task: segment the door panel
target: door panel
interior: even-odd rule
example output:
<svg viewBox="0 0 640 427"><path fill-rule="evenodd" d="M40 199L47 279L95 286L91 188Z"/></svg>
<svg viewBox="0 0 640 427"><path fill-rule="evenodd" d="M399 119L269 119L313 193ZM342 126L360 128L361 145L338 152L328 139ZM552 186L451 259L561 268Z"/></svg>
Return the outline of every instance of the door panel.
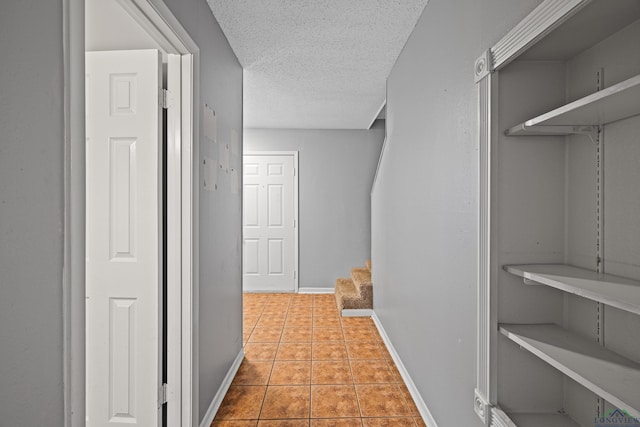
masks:
<svg viewBox="0 0 640 427"><path fill-rule="evenodd" d="M244 266L245 274L249 275L256 275L260 273L259 265L260 263L260 254L259 249L260 245L259 239L250 239L246 238L244 242L245 260Z"/></svg>
<svg viewBox="0 0 640 427"><path fill-rule="evenodd" d="M244 184L244 226L257 227L259 226L259 212L258 208L259 204L259 184Z"/></svg>
<svg viewBox="0 0 640 427"><path fill-rule="evenodd" d="M158 95L161 82L161 57L157 50L130 51L90 52L86 54L87 85L86 90L87 115L86 120L87 149L86 154L86 228L86 280L87 313L86 328L87 362L87 427L117 426L159 426L158 396L161 364L161 268L162 264L161 229L161 114Z"/></svg>
<svg viewBox="0 0 640 427"><path fill-rule="evenodd" d="M244 202L244 235L243 240L244 265L243 286L245 291L254 291L291 292L295 291L295 241L294 170L294 157L290 155L245 155L244 160L244 182L243 186Z"/></svg>
<svg viewBox="0 0 640 427"><path fill-rule="evenodd" d="M284 208L283 189L283 185L279 184L273 185L268 185L268 226L272 228L277 227L284 227L284 222L283 213Z"/></svg>
<svg viewBox="0 0 640 427"><path fill-rule="evenodd" d="M138 201L136 191L137 163L135 159L137 138L108 138L109 145L108 149L110 156L109 174L110 204L110 225L109 229L111 260L135 260L136 253L135 249L137 233L135 220L136 216L135 207Z"/></svg>
<svg viewBox="0 0 640 427"><path fill-rule="evenodd" d="M274 275L284 275L284 252L285 244L283 239L272 239L274 238L268 240L268 255L269 265L268 274L273 276Z"/></svg>

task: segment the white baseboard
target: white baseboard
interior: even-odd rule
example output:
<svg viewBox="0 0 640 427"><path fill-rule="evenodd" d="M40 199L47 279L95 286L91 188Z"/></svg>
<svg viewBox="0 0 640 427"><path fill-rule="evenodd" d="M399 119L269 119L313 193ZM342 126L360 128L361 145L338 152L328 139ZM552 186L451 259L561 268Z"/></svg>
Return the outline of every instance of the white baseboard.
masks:
<svg viewBox="0 0 640 427"><path fill-rule="evenodd" d="M242 362L244 358L244 349L241 349L226 375L216 394L213 399L199 427L210 427L221 404Z"/></svg>
<svg viewBox="0 0 640 427"><path fill-rule="evenodd" d="M253 289L249 290L243 289L243 293L250 294L278 294L282 293L287 294L293 294L296 292L294 291L289 291L269 290L257 290Z"/></svg>
<svg viewBox="0 0 640 427"><path fill-rule="evenodd" d="M334 288L312 287L300 287L298 291L299 294L334 294L335 290Z"/></svg>
<svg viewBox="0 0 640 427"><path fill-rule="evenodd" d="M342 317L370 317L374 315L374 313L372 309L343 309L341 313Z"/></svg>
<svg viewBox="0 0 640 427"><path fill-rule="evenodd" d="M372 318L379 332L381 337L398 369L421 415L427 426L432 427L437 427L436 422L423 399L396 351L384 329L380 320L374 312Z"/></svg>

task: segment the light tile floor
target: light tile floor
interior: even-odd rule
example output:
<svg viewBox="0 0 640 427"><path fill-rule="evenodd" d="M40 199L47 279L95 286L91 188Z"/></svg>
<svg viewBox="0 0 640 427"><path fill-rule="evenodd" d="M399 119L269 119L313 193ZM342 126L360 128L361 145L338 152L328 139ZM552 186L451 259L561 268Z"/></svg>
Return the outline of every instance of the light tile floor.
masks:
<svg viewBox="0 0 640 427"><path fill-rule="evenodd" d="M343 318L338 315L334 295L262 294L244 294L244 339L246 356L213 422L212 427L348 427L425 426L413 401L371 318Z"/></svg>

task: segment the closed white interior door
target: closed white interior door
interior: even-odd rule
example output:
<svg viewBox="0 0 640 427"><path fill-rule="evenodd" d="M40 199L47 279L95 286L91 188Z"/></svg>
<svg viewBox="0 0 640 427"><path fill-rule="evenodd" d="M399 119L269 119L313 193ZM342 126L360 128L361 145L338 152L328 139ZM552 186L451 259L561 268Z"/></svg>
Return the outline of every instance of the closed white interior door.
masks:
<svg viewBox="0 0 640 427"><path fill-rule="evenodd" d="M295 237L295 215L294 194L295 172L293 155L244 155L244 170L243 190L244 201L243 210L243 251L244 255L243 270L243 291L286 292L296 292Z"/></svg>
<svg viewBox="0 0 640 427"><path fill-rule="evenodd" d="M91 427L114 426L158 426L160 421L158 398L161 363L161 268L162 264L161 235L161 113L158 97L161 83L161 56L157 50L92 52L86 54L86 133L87 139L86 162L86 265L87 425Z"/></svg>

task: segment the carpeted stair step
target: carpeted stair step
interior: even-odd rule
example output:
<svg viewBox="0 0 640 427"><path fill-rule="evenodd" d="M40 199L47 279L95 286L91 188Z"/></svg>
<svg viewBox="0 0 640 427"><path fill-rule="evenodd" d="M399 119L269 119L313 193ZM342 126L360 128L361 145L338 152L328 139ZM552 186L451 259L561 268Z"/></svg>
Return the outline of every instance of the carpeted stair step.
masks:
<svg viewBox="0 0 640 427"><path fill-rule="evenodd" d="M352 279L350 278L340 278L336 280L335 291L335 295L337 306L340 311L345 308L344 305L344 301L347 300L358 299L358 292Z"/></svg>
<svg viewBox="0 0 640 427"><path fill-rule="evenodd" d="M336 282L336 293L340 293L342 295L354 296L358 294L358 292L352 279L350 278L339 278Z"/></svg>
<svg viewBox="0 0 640 427"><path fill-rule="evenodd" d="M337 305L339 310L352 309L373 309L373 292L370 267L370 261L367 267L352 268L350 279L343 278L336 280L335 295Z"/></svg>
<svg viewBox="0 0 640 427"><path fill-rule="evenodd" d="M373 293L371 271L366 267L364 268L353 268L351 273L352 279L356 288L358 291L358 298L349 302L350 308L357 309L373 309Z"/></svg>
<svg viewBox="0 0 640 427"><path fill-rule="evenodd" d="M360 287L364 285L371 285L371 272L366 268L356 267L351 270L351 277L356 287L356 288Z"/></svg>

